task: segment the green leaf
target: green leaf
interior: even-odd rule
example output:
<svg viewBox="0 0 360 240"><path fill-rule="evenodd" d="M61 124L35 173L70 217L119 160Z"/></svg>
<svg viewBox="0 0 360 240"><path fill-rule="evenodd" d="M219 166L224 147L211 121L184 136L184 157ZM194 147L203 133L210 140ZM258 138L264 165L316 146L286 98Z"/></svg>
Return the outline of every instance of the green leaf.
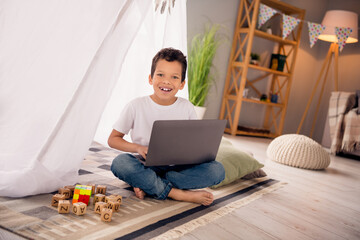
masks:
<svg viewBox="0 0 360 240"><path fill-rule="evenodd" d="M211 71L213 64L213 60L217 50L222 41L218 33L219 28L220 30L220 25L215 24L211 26L206 26L204 33L196 35L192 40L189 48L188 57L188 78L189 100L196 106L203 106L210 87L213 83L214 79L211 75Z"/></svg>

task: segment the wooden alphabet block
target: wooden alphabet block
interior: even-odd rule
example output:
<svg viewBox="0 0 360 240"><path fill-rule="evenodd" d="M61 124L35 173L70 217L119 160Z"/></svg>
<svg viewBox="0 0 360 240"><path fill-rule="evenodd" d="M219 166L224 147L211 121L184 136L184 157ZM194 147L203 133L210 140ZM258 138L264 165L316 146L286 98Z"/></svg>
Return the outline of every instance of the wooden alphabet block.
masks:
<svg viewBox="0 0 360 240"><path fill-rule="evenodd" d="M58 207L58 213L69 213L70 211L70 201L68 200L59 200Z"/></svg>
<svg viewBox="0 0 360 240"><path fill-rule="evenodd" d="M112 210L112 212L118 212L120 208L120 203L114 200L113 202L112 200L108 202L108 204L107 208Z"/></svg>
<svg viewBox="0 0 360 240"><path fill-rule="evenodd" d="M67 188L60 188L58 191L59 194L61 194L65 195L65 199L69 199L71 196L71 190Z"/></svg>
<svg viewBox="0 0 360 240"><path fill-rule="evenodd" d="M51 205L55 207L57 207L59 202L59 200L63 200L65 199L65 195L59 194L55 194L54 196L53 194Z"/></svg>
<svg viewBox="0 0 360 240"><path fill-rule="evenodd" d="M112 217L112 210L107 208L103 208L101 211L101 220L106 222L110 222Z"/></svg>
<svg viewBox="0 0 360 240"><path fill-rule="evenodd" d="M73 197L75 186L69 185L64 187L64 188L70 189L71 192L71 196L69 197Z"/></svg>
<svg viewBox="0 0 360 240"><path fill-rule="evenodd" d="M85 203L81 202L76 202L78 203L74 203L72 208L72 212L77 215L84 215L86 213L87 205Z"/></svg>
<svg viewBox="0 0 360 240"><path fill-rule="evenodd" d="M104 185L97 185L96 192L97 193L104 194L105 196L106 193L106 189L108 188Z"/></svg>
<svg viewBox="0 0 360 240"><path fill-rule="evenodd" d="M94 197L93 203L94 205L98 202L105 202L105 195L101 194L95 194Z"/></svg>
<svg viewBox="0 0 360 240"><path fill-rule="evenodd" d="M108 203L110 201L116 201L116 199L114 195L109 195L111 196L106 196L105 198L105 202Z"/></svg>
<svg viewBox="0 0 360 240"><path fill-rule="evenodd" d="M102 209L107 208L108 204L104 202L97 202L95 205L94 209L95 213L101 214Z"/></svg>
<svg viewBox="0 0 360 240"><path fill-rule="evenodd" d="M122 196L120 195L110 195L113 196L116 200L116 201L120 203L121 206L122 202Z"/></svg>
<svg viewBox="0 0 360 240"><path fill-rule="evenodd" d="M116 201L120 203L121 205L122 201L122 196L120 195L109 195L111 196L106 196L105 198L105 202L108 202L112 200L112 201Z"/></svg>

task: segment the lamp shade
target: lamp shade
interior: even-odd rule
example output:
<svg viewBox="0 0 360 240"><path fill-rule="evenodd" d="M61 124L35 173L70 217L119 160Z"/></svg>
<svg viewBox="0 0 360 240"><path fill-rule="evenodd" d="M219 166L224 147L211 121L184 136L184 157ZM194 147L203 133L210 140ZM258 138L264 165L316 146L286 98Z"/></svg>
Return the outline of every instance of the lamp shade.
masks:
<svg viewBox="0 0 360 240"><path fill-rule="evenodd" d="M325 30L323 31L321 35L319 35L318 39L325 41L334 42L338 42L338 40L335 33L335 27L348 27L352 29L352 32L346 41L346 43L353 43L358 42L358 14L357 14L353 12L340 10L330 10L332 11L327 11L323 19L322 24L322 25L326 26Z"/></svg>

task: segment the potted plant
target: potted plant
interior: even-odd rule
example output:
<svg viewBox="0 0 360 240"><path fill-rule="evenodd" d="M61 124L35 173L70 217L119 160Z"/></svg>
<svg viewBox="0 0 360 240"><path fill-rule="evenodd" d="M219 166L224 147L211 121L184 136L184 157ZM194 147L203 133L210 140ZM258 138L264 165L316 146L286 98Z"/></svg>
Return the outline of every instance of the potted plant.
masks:
<svg viewBox="0 0 360 240"><path fill-rule="evenodd" d="M204 103L210 87L213 83L214 79L213 75L211 73L211 69L213 65L213 60L217 50L221 42L218 32L220 25L206 26L204 33L196 35L192 40L189 48L188 55L188 80L189 100L195 107L197 111L204 112L197 115L201 119L205 111Z"/></svg>

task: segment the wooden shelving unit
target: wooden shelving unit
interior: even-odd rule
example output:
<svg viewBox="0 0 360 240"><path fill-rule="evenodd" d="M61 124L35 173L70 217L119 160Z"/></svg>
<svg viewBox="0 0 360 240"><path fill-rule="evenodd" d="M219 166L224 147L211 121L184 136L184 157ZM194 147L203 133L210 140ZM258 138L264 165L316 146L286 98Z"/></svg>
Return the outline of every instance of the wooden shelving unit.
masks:
<svg viewBox="0 0 360 240"><path fill-rule="evenodd" d="M280 12L297 18L303 20L305 14L305 10L297 8L291 5L275 0L240 0L237 20L228 67L221 108L220 115L220 119L227 119L228 123L225 132L235 135L247 135L267 137L276 137L282 133L292 78L298 48L300 39L303 21L293 30L285 40L281 36L269 34L256 28L260 3L264 4ZM261 38L275 43L278 50L274 53L285 55L286 59L284 70L280 71L274 70L267 67L254 65L250 64L250 57L252 50L254 38ZM262 128L256 129L249 127L239 126L239 120L242 114L241 110L244 103L261 105L266 108ZM243 97L245 87L249 88L260 97L263 93L254 85L260 81L269 81L270 91L278 95L278 102L274 103ZM263 75L254 79L249 79L249 71L260 71ZM282 27L280 23L279 29Z"/></svg>

